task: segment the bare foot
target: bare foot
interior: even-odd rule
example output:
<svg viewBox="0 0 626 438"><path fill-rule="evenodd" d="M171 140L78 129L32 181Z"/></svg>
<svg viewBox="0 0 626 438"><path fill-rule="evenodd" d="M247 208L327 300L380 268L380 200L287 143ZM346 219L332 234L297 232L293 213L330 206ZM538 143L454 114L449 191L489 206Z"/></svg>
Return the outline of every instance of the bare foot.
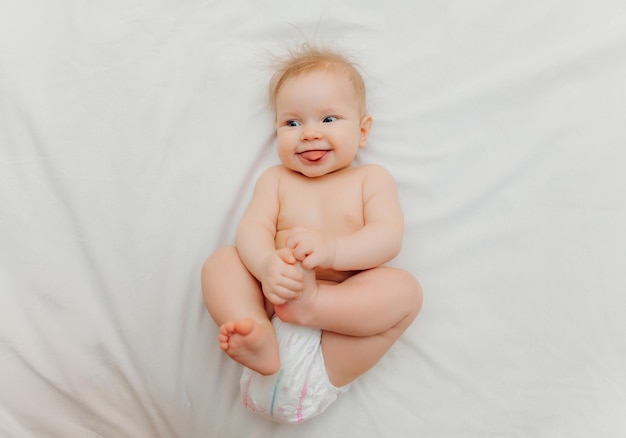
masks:
<svg viewBox="0 0 626 438"><path fill-rule="evenodd" d="M307 326L311 326L312 322L311 317L313 314L313 307L317 298L318 287L315 270L310 270L302 269L304 276L304 290L299 298L280 305L275 305L274 309L276 314L282 321Z"/></svg>
<svg viewBox="0 0 626 438"><path fill-rule="evenodd" d="M278 350L278 346L274 329L272 324L268 320L267 324L258 322L249 318L234 322L227 322L220 327L218 337L220 348L226 352L233 360L263 375L270 375L276 373L280 367L280 360Z"/></svg>

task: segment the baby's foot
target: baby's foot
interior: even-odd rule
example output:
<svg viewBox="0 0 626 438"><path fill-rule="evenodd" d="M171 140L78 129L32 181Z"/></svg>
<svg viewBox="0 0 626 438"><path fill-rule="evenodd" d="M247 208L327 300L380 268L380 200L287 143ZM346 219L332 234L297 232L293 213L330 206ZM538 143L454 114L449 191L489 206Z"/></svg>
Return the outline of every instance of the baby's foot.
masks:
<svg viewBox="0 0 626 438"><path fill-rule="evenodd" d="M249 318L234 322L228 322L222 325L219 329L219 334L218 338L220 346L233 360L263 375L270 375L276 373L280 367L280 360L278 350L278 346L273 325L268 320L267 324L258 322Z"/></svg>
<svg viewBox="0 0 626 438"><path fill-rule="evenodd" d="M282 321L307 326L313 325L312 317L314 314L314 305L317 297L318 287L315 270L302 269L304 276L304 290L299 298L280 305L275 305L275 313Z"/></svg>

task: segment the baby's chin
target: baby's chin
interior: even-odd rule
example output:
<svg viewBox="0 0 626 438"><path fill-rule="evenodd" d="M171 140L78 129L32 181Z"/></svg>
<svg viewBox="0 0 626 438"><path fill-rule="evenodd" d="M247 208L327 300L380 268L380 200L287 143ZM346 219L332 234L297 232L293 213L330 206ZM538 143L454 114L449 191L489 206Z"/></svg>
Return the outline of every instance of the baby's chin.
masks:
<svg viewBox="0 0 626 438"><path fill-rule="evenodd" d="M311 178L316 178L335 173L346 169L353 166L334 167L324 166L308 166L304 167L300 166L287 165L283 162L283 166L292 171L306 177Z"/></svg>
<svg viewBox="0 0 626 438"><path fill-rule="evenodd" d="M323 176L333 172L326 169L320 169L322 168L314 169L303 168L296 166L291 166L285 165L286 168L294 172L306 177L311 178L315 178Z"/></svg>

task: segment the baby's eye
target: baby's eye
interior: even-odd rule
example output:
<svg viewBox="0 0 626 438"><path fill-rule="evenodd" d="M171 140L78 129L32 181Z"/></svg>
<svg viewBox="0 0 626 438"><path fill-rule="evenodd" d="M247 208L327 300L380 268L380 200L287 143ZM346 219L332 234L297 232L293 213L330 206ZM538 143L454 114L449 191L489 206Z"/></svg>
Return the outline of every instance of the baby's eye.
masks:
<svg viewBox="0 0 626 438"><path fill-rule="evenodd" d="M292 127L296 127L300 125L300 123L298 121L294 120L289 120L284 124L287 126Z"/></svg>
<svg viewBox="0 0 626 438"><path fill-rule="evenodd" d="M323 123L331 123L337 120L337 117L333 116L328 116L323 119Z"/></svg>

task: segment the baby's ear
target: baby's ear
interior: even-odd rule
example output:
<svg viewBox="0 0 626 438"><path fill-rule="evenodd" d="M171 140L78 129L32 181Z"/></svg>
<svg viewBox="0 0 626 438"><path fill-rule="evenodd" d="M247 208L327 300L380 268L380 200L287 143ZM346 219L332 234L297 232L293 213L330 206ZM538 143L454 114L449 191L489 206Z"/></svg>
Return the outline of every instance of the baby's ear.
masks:
<svg viewBox="0 0 626 438"><path fill-rule="evenodd" d="M366 143L371 129L373 119L372 118L369 114L364 116L361 120L360 127L360 131L361 135L359 145L361 147L365 146Z"/></svg>

